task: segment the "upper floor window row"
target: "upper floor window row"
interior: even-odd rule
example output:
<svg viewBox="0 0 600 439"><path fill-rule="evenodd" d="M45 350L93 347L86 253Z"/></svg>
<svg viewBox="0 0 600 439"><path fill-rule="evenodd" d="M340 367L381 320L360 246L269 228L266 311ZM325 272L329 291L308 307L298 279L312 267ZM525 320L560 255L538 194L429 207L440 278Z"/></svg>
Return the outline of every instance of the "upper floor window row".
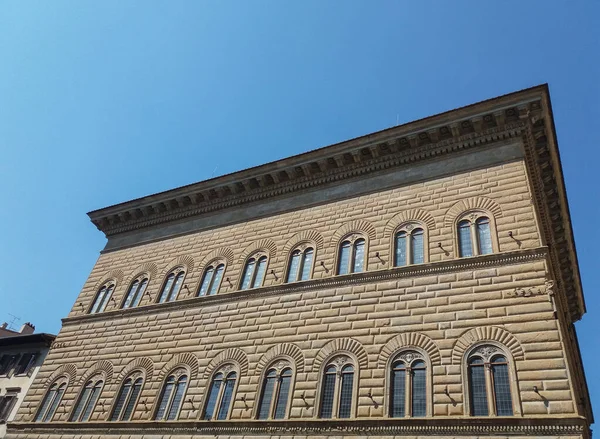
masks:
<svg viewBox="0 0 600 439"><path fill-rule="evenodd" d="M456 223L456 250L459 257L469 257L490 254L497 248L497 241L493 219L488 213L476 211L463 214ZM424 224L417 222L408 222L396 229L391 243L392 263L394 267L398 267L429 262L429 254L428 231ZM343 275L367 271L368 237L358 231L343 238L338 247L335 265L336 275ZM313 277L316 255L315 245L304 243L293 248L289 255L284 278L284 283L289 283L309 280ZM239 282L239 290L253 289L263 286L268 272L269 254L264 251L257 251L249 256L244 263ZM227 267L226 261L217 259L205 266L196 296L209 296L218 294L224 279L232 286L228 278L224 278ZM160 303L175 301L184 286L186 271L184 267L178 267L167 274L155 302ZM144 296L152 297L148 291L149 279L148 275L141 275L131 283L122 303L121 308L132 308L140 305ZM108 282L100 288L93 302L89 312L96 313L104 311L109 301L114 301L112 295L115 288L115 282ZM270 273L279 279L272 269Z"/></svg>

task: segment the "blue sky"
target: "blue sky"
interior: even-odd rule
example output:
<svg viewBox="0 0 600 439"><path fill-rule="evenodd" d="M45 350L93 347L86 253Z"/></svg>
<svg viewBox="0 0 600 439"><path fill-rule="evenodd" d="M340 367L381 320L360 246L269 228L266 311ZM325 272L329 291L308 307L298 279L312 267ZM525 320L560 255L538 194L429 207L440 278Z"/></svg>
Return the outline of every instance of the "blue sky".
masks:
<svg viewBox="0 0 600 439"><path fill-rule="evenodd" d="M427 2L307 1L240 1L0 2L0 287L0 321L11 320L10 313L35 324L38 331L57 332L106 241L85 216L87 211L292 155L464 105L545 82L549 83L588 311L577 327L595 407L600 407L600 381L592 366L600 357L597 347L600 275L597 264L600 239L595 219L600 214L598 186L600 73L600 1Z"/></svg>

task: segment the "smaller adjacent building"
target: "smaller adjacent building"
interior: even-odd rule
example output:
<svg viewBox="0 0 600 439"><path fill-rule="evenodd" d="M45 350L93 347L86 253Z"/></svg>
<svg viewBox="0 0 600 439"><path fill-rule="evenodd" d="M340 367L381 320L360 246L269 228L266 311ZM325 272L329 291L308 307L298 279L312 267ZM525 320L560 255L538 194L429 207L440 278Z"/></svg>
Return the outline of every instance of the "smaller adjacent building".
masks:
<svg viewBox="0 0 600 439"><path fill-rule="evenodd" d="M13 419L22 401L44 360L56 335L44 333L34 334L35 327L29 323L25 323L19 332L8 330L6 324L0 325L0 439L6 435L6 424Z"/></svg>

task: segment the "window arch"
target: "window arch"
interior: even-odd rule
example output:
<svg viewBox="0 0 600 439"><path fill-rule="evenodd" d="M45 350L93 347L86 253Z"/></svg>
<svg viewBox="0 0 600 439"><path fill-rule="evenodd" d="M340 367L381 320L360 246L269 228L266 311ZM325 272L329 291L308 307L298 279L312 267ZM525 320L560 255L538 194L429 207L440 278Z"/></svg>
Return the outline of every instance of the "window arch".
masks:
<svg viewBox="0 0 600 439"><path fill-rule="evenodd" d="M222 260L217 260L212 262L205 268L201 283L198 292L198 296L214 295L218 293L223 277L225 269L225 264Z"/></svg>
<svg viewBox="0 0 600 439"><path fill-rule="evenodd" d="M178 267L170 272L166 278L158 298L158 303L170 302L176 300L178 294L182 286L185 275L185 271L182 267Z"/></svg>
<svg viewBox="0 0 600 439"><path fill-rule="evenodd" d="M356 384L355 381L357 375L354 362L351 358L345 355L340 355L335 357L327 363L323 370L321 382L321 389L319 409L319 417L324 419L335 418L348 418L352 417L354 405Z"/></svg>
<svg viewBox="0 0 600 439"><path fill-rule="evenodd" d="M269 367L264 374L257 410L256 418L261 420L276 419L283 419L287 418L293 390L293 383L294 373L291 363L286 360L281 360Z"/></svg>
<svg viewBox="0 0 600 439"><path fill-rule="evenodd" d="M299 281L309 280L311 277L313 269L315 252L314 246L310 244L302 244L298 246L291 252L287 269L286 279L286 283L289 283Z"/></svg>
<svg viewBox="0 0 600 439"><path fill-rule="evenodd" d="M417 223L407 223L397 229L394 235L394 247L393 251L394 257L394 266L401 266L424 263L428 261L427 234L426 229Z"/></svg>
<svg viewBox="0 0 600 439"><path fill-rule="evenodd" d="M50 422L54 416L65 392L67 384L66 378L62 378L53 383L50 387L41 403L35 418L34 422Z"/></svg>
<svg viewBox="0 0 600 439"><path fill-rule="evenodd" d="M202 420L225 420L229 418L235 399L235 395L238 379L238 373L233 365L229 364L220 368L213 376L211 381L202 416Z"/></svg>
<svg viewBox="0 0 600 439"><path fill-rule="evenodd" d="M268 257L266 253L262 252L256 252L246 262L240 284L240 290L245 290L247 289L261 287L263 284L266 273L268 262Z"/></svg>
<svg viewBox="0 0 600 439"><path fill-rule="evenodd" d="M178 416L184 401L185 393L187 389L188 381L188 374L186 370L181 368L176 370L168 375L164 382L160 395L156 411L154 416L154 420L176 420Z"/></svg>
<svg viewBox="0 0 600 439"><path fill-rule="evenodd" d="M80 394L70 419L71 422L85 422L89 420L97 403L105 383L101 377L97 376L87 381Z"/></svg>
<svg viewBox="0 0 600 439"><path fill-rule="evenodd" d="M361 234L353 234L343 239L339 246L337 269L337 274L342 275L352 273L364 272L366 268L366 240Z"/></svg>
<svg viewBox="0 0 600 439"><path fill-rule="evenodd" d="M494 226L492 222L492 217L486 213L477 211L479 212L470 212L465 214L458 218L457 225L457 247L459 257L469 257L494 253L497 244L494 237Z"/></svg>
<svg viewBox="0 0 600 439"><path fill-rule="evenodd" d="M123 302L122 307L124 309L129 308L133 308L138 306L146 291L149 280L148 276L144 274L137 277L131 284Z"/></svg>
<svg viewBox="0 0 600 439"><path fill-rule="evenodd" d="M89 312L91 314L103 312L112 296L115 286L115 282L109 282L102 286L96 295L92 305Z"/></svg>
<svg viewBox="0 0 600 439"><path fill-rule="evenodd" d="M409 350L401 353L393 358L391 365L390 373L389 396L389 409L388 416L393 417L426 417L428 409L427 386L428 378L427 363L425 358L420 352Z"/></svg>
<svg viewBox="0 0 600 439"><path fill-rule="evenodd" d="M129 376L124 380L116 400L110 416L109 421L128 421L132 419L140 395L144 384L144 378L141 372L138 371Z"/></svg>
<svg viewBox="0 0 600 439"><path fill-rule="evenodd" d="M467 357L468 392L471 416L513 416L514 410L511 383L511 374L507 354L497 346L491 345L482 345L472 350Z"/></svg>

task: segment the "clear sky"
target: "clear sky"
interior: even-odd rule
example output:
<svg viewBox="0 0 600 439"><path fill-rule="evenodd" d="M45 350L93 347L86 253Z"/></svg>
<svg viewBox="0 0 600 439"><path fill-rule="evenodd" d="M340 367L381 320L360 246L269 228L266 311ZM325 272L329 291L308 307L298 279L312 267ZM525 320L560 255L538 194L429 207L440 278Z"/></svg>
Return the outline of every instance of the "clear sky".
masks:
<svg viewBox="0 0 600 439"><path fill-rule="evenodd" d="M267 162L427 116L545 82L549 83L588 311L577 327L595 407L600 409L600 384L597 369L600 326L599 269L600 230L595 221L600 213L598 174L600 155L600 1L377 1L181 1L27 2L14 0L0 2L0 322L18 316L17 326L30 320L40 332L57 332L86 279L106 239L85 216L88 211Z"/></svg>

